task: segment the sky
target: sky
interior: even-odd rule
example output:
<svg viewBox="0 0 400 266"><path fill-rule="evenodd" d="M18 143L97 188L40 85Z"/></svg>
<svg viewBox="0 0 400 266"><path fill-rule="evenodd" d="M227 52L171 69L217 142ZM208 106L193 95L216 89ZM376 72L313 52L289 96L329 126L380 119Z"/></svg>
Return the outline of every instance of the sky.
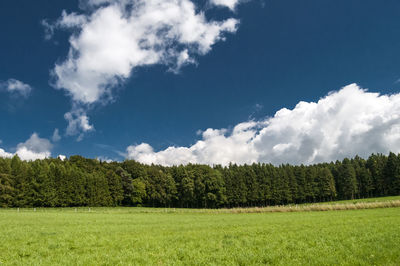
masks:
<svg viewBox="0 0 400 266"><path fill-rule="evenodd" d="M335 160L358 155L366 157L373 153L400 152L400 34L400 1L346 0L197 0L79 0L62 1L40 0L0 1L0 156L10 157L16 154L25 160L76 155L107 160L135 159L141 162L168 165L193 163L218 164L263 162L277 164L308 164Z"/></svg>

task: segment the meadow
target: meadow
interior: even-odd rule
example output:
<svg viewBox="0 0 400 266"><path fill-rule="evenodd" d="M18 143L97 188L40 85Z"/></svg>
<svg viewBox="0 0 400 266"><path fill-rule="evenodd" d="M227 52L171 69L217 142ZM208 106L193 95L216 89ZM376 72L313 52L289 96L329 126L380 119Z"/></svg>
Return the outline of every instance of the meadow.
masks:
<svg viewBox="0 0 400 266"><path fill-rule="evenodd" d="M238 212L234 209L210 210L149 208L89 208L82 208L0 209L0 265L206 265L258 265L262 264L285 265L400 265L400 208L382 208L345 210L269 212L253 213ZM380 202L396 202L400 197L366 200L373 203ZM360 202L347 201L334 203L332 205L354 205Z"/></svg>

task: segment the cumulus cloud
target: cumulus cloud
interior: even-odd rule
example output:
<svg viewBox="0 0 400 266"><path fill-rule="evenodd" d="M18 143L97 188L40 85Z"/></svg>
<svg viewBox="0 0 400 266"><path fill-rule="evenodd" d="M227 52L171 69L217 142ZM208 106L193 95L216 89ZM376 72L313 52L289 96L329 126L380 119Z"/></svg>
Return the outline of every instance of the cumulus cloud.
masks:
<svg viewBox="0 0 400 266"><path fill-rule="evenodd" d="M3 149L0 148L0 157L10 158L13 157L14 154L7 152Z"/></svg>
<svg viewBox="0 0 400 266"><path fill-rule="evenodd" d="M239 3L241 1L237 0L210 0L210 2L212 5L226 7L233 11L234 11L236 7Z"/></svg>
<svg viewBox="0 0 400 266"><path fill-rule="evenodd" d="M0 157L4 157L9 158L13 156L13 154L5 151L5 150L0 148ZM3 142L2 139L1 141L0 139L0 146Z"/></svg>
<svg viewBox="0 0 400 266"><path fill-rule="evenodd" d="M88 104L98 101L104 96L109 94L111 88L130 76L132 69L136 67L157 64L165 64L172 67L180 66L192 59L192 54L204 54L208 52L213 44L219 40L223 39L222 32L236 32L237 19L229 19L219 22L214 21L208 22L203 13L196 12L196 7L190 0L177 1L173 0L133 0L131 1L89 1L91 5L108 3L108 5L99 7L93 12L88 15L67 14L63 13L61 20L57 23L69 28L78 27L79 31L71 36L70 41L71 46L67 59L63 62L55 65L54 71L56 88L64 89L70 94L74 101Z"/></svg>
<svg viewBox="0 0 400 266"><path fill-rule="evenodd" d="M51 153L52 145L50 141L44 138L40 138L37 133L33 133L30 138L26 141L17 145L17 149L16 154L23 160L29 160L44 159L51 156Z"/></svg>
<svg viewBox="0 0 400 266"><path fill-rule="evenodd" d="M5 157L10 158L14 156L14 155L18 155L21 159L29 161L39 159L43 159L47 158L51 156L51 150L53 146L49 140L45 138L40 138L37 133L33 133L28 140L17 145L15 153L7 152L3 149L0 148L0 157Z"/></svg>
<svg viewBox="0 0 400 266"><path fill-rule="evenodd" d="M66 28L74 31L69 40L70 48L67 58L62 62L56 64L53 70L54 88L65 90L78 108L85 108L97 102L106 102L112 98L112 89L131 76L132 70L138 67L160 64L167 66L172 72L178 72L181 67L195 62L195 56L207 54L216 42L223 40L225 33L235 33L239 20L232 18L220 21L208 20L203 11L197 9L196 5L189 0L87 0L80 3L87 8L85 14L80 14L63 12L61 18L51 27L45 22L46 27L51 34L55 28ZM70 119L70 115L65 115L68 122L77 124L75 119ZM73 125L68 128L80 129ZM68 130L77 134L77 130Z"/></svg>
<svg viewBox="0 0 400 266"><path fill-rule="evenodd" d="M44 138L40 138L37 133L33 133L28 140L17 145L15 153L6 152L5 150L0 148L0 157L5 157L9 158L15 156L13 155L17 155L23 160L30 160L43 159L47 158L51 156L51 150L53 146L49 140Z"/></svg>
<svg viewBox="0 0 400 266"><path fill-rule="evenodd" d="M230 131L223 129L208 129L202 133L202 139L189 147L169 147L164 150L156 152L149 144L132 145L127 148L127 158L136 160L145 163L151 163L167 165L194 163L227 165L231 162L240 164L256 162L263 162L277 164L285 163L298 164L307 164L330 161L358 155L366 157L372 153L400 152L400 94L386 95L369 92L352 83L336 92L332 92L317 102L299 102L292 110L284 108L276 112L274 116L260 121L251 121L238 124Z"/></svg>
<svg viewBox="0 0 400 266"><path fill-rule="evenodd" d="M227 134L227 130L209 129L205 130L202 134L202 139L189 147L170 147L162 151L154 152L153 148L148 144L144 143L136 146L129 146L127 149L128 158L133 159L148 164L152 163L166 165L171 165L193 163L218 164L228 164L233 161L243 163L250 163L256 160L258 155L251 143L252 138L256 135L257 122L246 122L236 126L230 134Z"/></svg>
<svg viewBox="0 0 400 266"><path fill-rule="evenodd" d="M31 92L32 91L32 87L29 85L18 80L14 79L8 79L8 80L4 82L0 82L0 90L6 91L10 93L11 95L16 96L21 96L25 98L27 98Z"/></svg>

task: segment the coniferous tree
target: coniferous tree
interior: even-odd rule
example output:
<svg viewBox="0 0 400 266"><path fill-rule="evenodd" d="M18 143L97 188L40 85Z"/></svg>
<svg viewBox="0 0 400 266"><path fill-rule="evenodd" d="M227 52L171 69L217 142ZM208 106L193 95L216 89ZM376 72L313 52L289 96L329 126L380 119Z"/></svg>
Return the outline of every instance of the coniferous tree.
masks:
<svg viewBox="0 0 400 266"><path fill-rule="evenodd" d="M105 173L112 201L112 205L115 206L120 206L122 201L124 198L124 193L121 176L117 175L115 171L109 170Z"/></svg>
<svg viewBox="0 0 400 266"><path fill-rule="evenodd" d="M121 181L123 190L123 195L122 204L126 206L131 206L133 203L132 199L134 195L133 196L134 189L133 187L131 174L127 173L129 172L125 170L121 167L118 167L116 170L116 174L121 177Z"/></svg>
<svg viewBox="0 0 400 266"><path fill-rule="evenodd" d="M319 191L318 195L319 201L332 201L336 196L336 190L334 178L331 172L328 167L325 167L318 169L318 181Z"/></svg>
<svg viewBox="0 0 400 266"><path fill-rule="evenodd" d="M339 173L338 186L340 194L341 195L343 199L354 199L355 196L358 192L358 188L355 170L349 159L345 158L342 163L338 171Z"/></svg>
<svg viewBox="0 0 400 266"><path fill-rule="evenodd" d="M185 171L183 177L180 182L180 206L188 208L189 207L193 207L194 201L193 202L194 196L194 179L193 172L191 171Z"/></svg>
<svg viewBox="0 0 400 266"><path fill-rule="evenodd" d="M301 203L307 202L306 201L307 196L306 193L306 182L307 184L306 175L306 170L304 165L299 165L301 166L295 166L294 169L294 173L296 178L297 188L297 197L296 202Z"/></svg>
<svg viewBox="0 0 400 266"><path fill-rule="evenodd" d="M131 206L136 205L168 207L190 207L203 208L264 206L276 204L297 203L347 199L378 196L400 195L400 155L391 153L387 156L380 154L373 154L366 160L357 156L350 160L346 158L342 161L304 166L262 164L242 165L230 164L229 166L185 165L166 167L158 165L146 165L133 161L107 163L94 159L87 159L80 156L72 156L68 160L52 159L29 161L21 161L17 155L12 158L0 158L0 207L43 207L100 206Z"/></svg>
<svg viewBox="0 0 400 266"><path fill-rule="evenodd" d="M372 177L374 185L374 196L383 196L388 194L388 187L386 183L385 182L384 169L387 161L386 157L381 154L373 154L368 158L367 163L367 168L370 170Z"/></svg>
<svg viewBox="0 0 400 266"><path fill-rule="evenodd" d="M139 178L137 178L132 181L133 190L131 199L133 204L138 205L142 204L143 202L146 198L147 197L146 192L146 186L144 182Z"/></svg>
<svg viewBox="0 0 400 266"><path fill-rule="evenodd" d="M385 167L383 171L385 188L385 194L391 195L395 195L399 192L400 176L400 170L399 159L397 155L391 152L388 157L386 163Z"/></svg>
<svg viewBox="0 0 400 266"><path fill-rule="evenodd" d="M11 173L11 171L10 160L5 158L0 158L0 207L12 207L14 199L14 194L13 179Z"/></svg>

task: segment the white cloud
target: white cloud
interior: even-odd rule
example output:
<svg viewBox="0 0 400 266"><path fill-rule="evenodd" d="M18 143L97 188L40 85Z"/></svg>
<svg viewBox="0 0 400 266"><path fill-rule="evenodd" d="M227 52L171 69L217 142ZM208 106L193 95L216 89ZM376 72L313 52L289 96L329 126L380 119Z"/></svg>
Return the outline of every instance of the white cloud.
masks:
<svg viewBox="0 0 400 266"><path fill-rule="evenodd" d="M4 90L12 94L13 95L19 95L24 97L27 98L32 90L32 88L30 85L26 84L21 81L14 79L10 79L4 82L0 82L0 89L3 90Z"/></svg>
<svg viewBox="0 0 400 266"><path fill-rule="evenodd" d="M61 28L59 29L77 28L81 26L85 23L87 22L87 17L84 15L79 15L74 12L73 12L69 14L64 10L63 10L60 18L54 23L50 23L45 19L41 21L42 26L44 27L45 33L45 38L46 40L50 40L53 36L55 30Z"/></svg>
<svg viewBox="0 0 400 266"><path fill-rule="evenodd" d="M52 137L52 141L55 142L57 142L61 140L61 135L60 137L58 128L56 128L53 133Z"/></svg>
<svg viewBox="0 0 400 266"><path fill-rule="evenodd" d="M69 14L64 10L63 9L61 17L58 20L56 24L57 27L65 28L69 28L80 27L86 23L87 23L87 17L84 15L73 12Z"/></svg>
<svg viewBox="0 0 400 266"><path fill-rule="evenodd" d="M13 157L14 154L7 152L3 149L0 148L0 157L10 158Z"/></svg>
<svg viewBox="0 0 400 266"><path fill-rule="evenodd" d="M60 19L55 23L55 27L72 29L73 33L69 40L70 48L67 58L62 62L56 64L53 70L55 88L64 90L72 97L74 104L80 108L85 108L97 102L106 102L112 98L112 89L131 76L132 70L138 67L159 64L166 65L171 71L178 72L183 65L194 63L196 55L203 55L209 52L215 43L224 39L224 34L228 32L232 33L236 31L239 21L232 18L221 21L209 21L203 12L198 10L194 3L188 0L88 0L80 3L87 8L87 14L63 13ZM66 118L69 122L75 120ZM77 128L75 125L68 128Z"/></svg>
<svg viewBox="0 0 400 266"><path fill-rule="evenodd" d="M117 161L104 156L99 156L95 158L99 161L110 163L115 161Z"/></svg>
<svg viewBox="0 0 400 266"><path fill-rule="evenodd" d="M43 159L47 158L51 156L51 150L53 146L49 140L44 138L40 138L37 133L33 133L28 140L17 145L15 153L6 152L5 150L0 148L0 157L5 157L10 158L14 156L14 155L18 155L22 160L27 160L27 161L39 159Z"/></svg>
<svg viewBox="0 0 400 266"><path fill-rule="evenodd" d="M256 160L258 155L252 146L251 141L256 132L252 127L256 126L256 122L250 122L237 125L229 136L226 136L227 131L224 129L220 130L214 129L208 129L202 133L203 139L197 142L193 145L189 147L171 147L159 152L154 152L152 147L145 143L135 146L129 146L127 149L128 158L137 160L143 163L149 164L153 163L165 165L187 164L188 163L223 164L225 165L232 161L243 163L250 163Z"/></svg>
<svg viewBox="0 0 400 266"><path fill-rule="evenodd" d="M30 161L38 159L44 159L48 157L50 157L51 153L50 152L38 153L28 149L27 147L20 147L17 152L16 154L23 160Z"/></svg>
<svg viewBox="0 0 400 266"><path fill-rule="evenodd" d="M239 3L241 1L237 0L210 0L211 5L220 6L226 7L233 11L234 11L236 7Z"/></svg>
<svg viewBox="0 0 400 266"><path fill-rule="evenodd" d="M136 67L157 64L164 64L173 67L178 67L187 62L192 62L192 54L204 54L208 52L213 44L219 40L223 39L222 32L235 32L238 21L234 19L229 19L219 22L213 21L209 22L201 12L197 13L195 5L189 0L176 1L172 0L134 0L130 1L100 1L109 5L101 6L87 16L64 13L58 23L66 27L78 27L79 31L71 36L70 41L71 47L67 58L62 64L56 64L54 71L56 88L65 89L72 97L74 101L86 104L94 103L110 93L111 88L130 76L132 69Z"/></svg>
<svg viewBox="0 0 400 266"><path fill-rule="evenodd" d="M77 141L81 141L83 137L83 133L89 132L94 130L94 129L93 125L90 125L88 116L87 116L85 111L83 109L79 108L74 108L71 112L67 112L64 116L64 117L68 122L68 126L66 132L67 135L71 136L79 134Z"/></svg>
<svg viewBox="0 0 400 266"><path fill-rule="evenodd" d="M41 21L41 24L44 28L45 33L44 36L45 40L49 40L53 37L55 28L55 25L52 24L48 22L49 21L45 19Z"/></svg>
<svg viewBox="0 0 400 266"><path fill-rule="evenodd" d="M51 153L52 145L50 141L44 138L40 138L37 133L33 133L30 138L26 141L17 145L17 149L16 154L23 160L29 160L44 159L51 156Z"/></svg>
<svg viewBox="0 0 400 266"><path fill-rule="evenodd" d="M358 155L366 157L373 153L400 152L400 94L386 95L368 92L355 84L351 84L337 92L333 92L316 102L299 102L293 110L284 108L278 111L273 117L260 121L251 121L239 124L230 132L224 129L208 129L201 134L203 138L190 147L170 147L164 150L155 152L151 146L145 143L127 147L127 158L134 159L144 163L153 163L167 165L194 163L213 164L220 164L227 165L230 161L241 164L254 162L306 164L330 161Z"/></svg>
<svg viewBox="0 0 400 266"><path fill-rule="evenodd" d="M61 155L61 154L56 157L58 158L62 161L63 161L67 158L66 157L65 155Z"/></svg>

